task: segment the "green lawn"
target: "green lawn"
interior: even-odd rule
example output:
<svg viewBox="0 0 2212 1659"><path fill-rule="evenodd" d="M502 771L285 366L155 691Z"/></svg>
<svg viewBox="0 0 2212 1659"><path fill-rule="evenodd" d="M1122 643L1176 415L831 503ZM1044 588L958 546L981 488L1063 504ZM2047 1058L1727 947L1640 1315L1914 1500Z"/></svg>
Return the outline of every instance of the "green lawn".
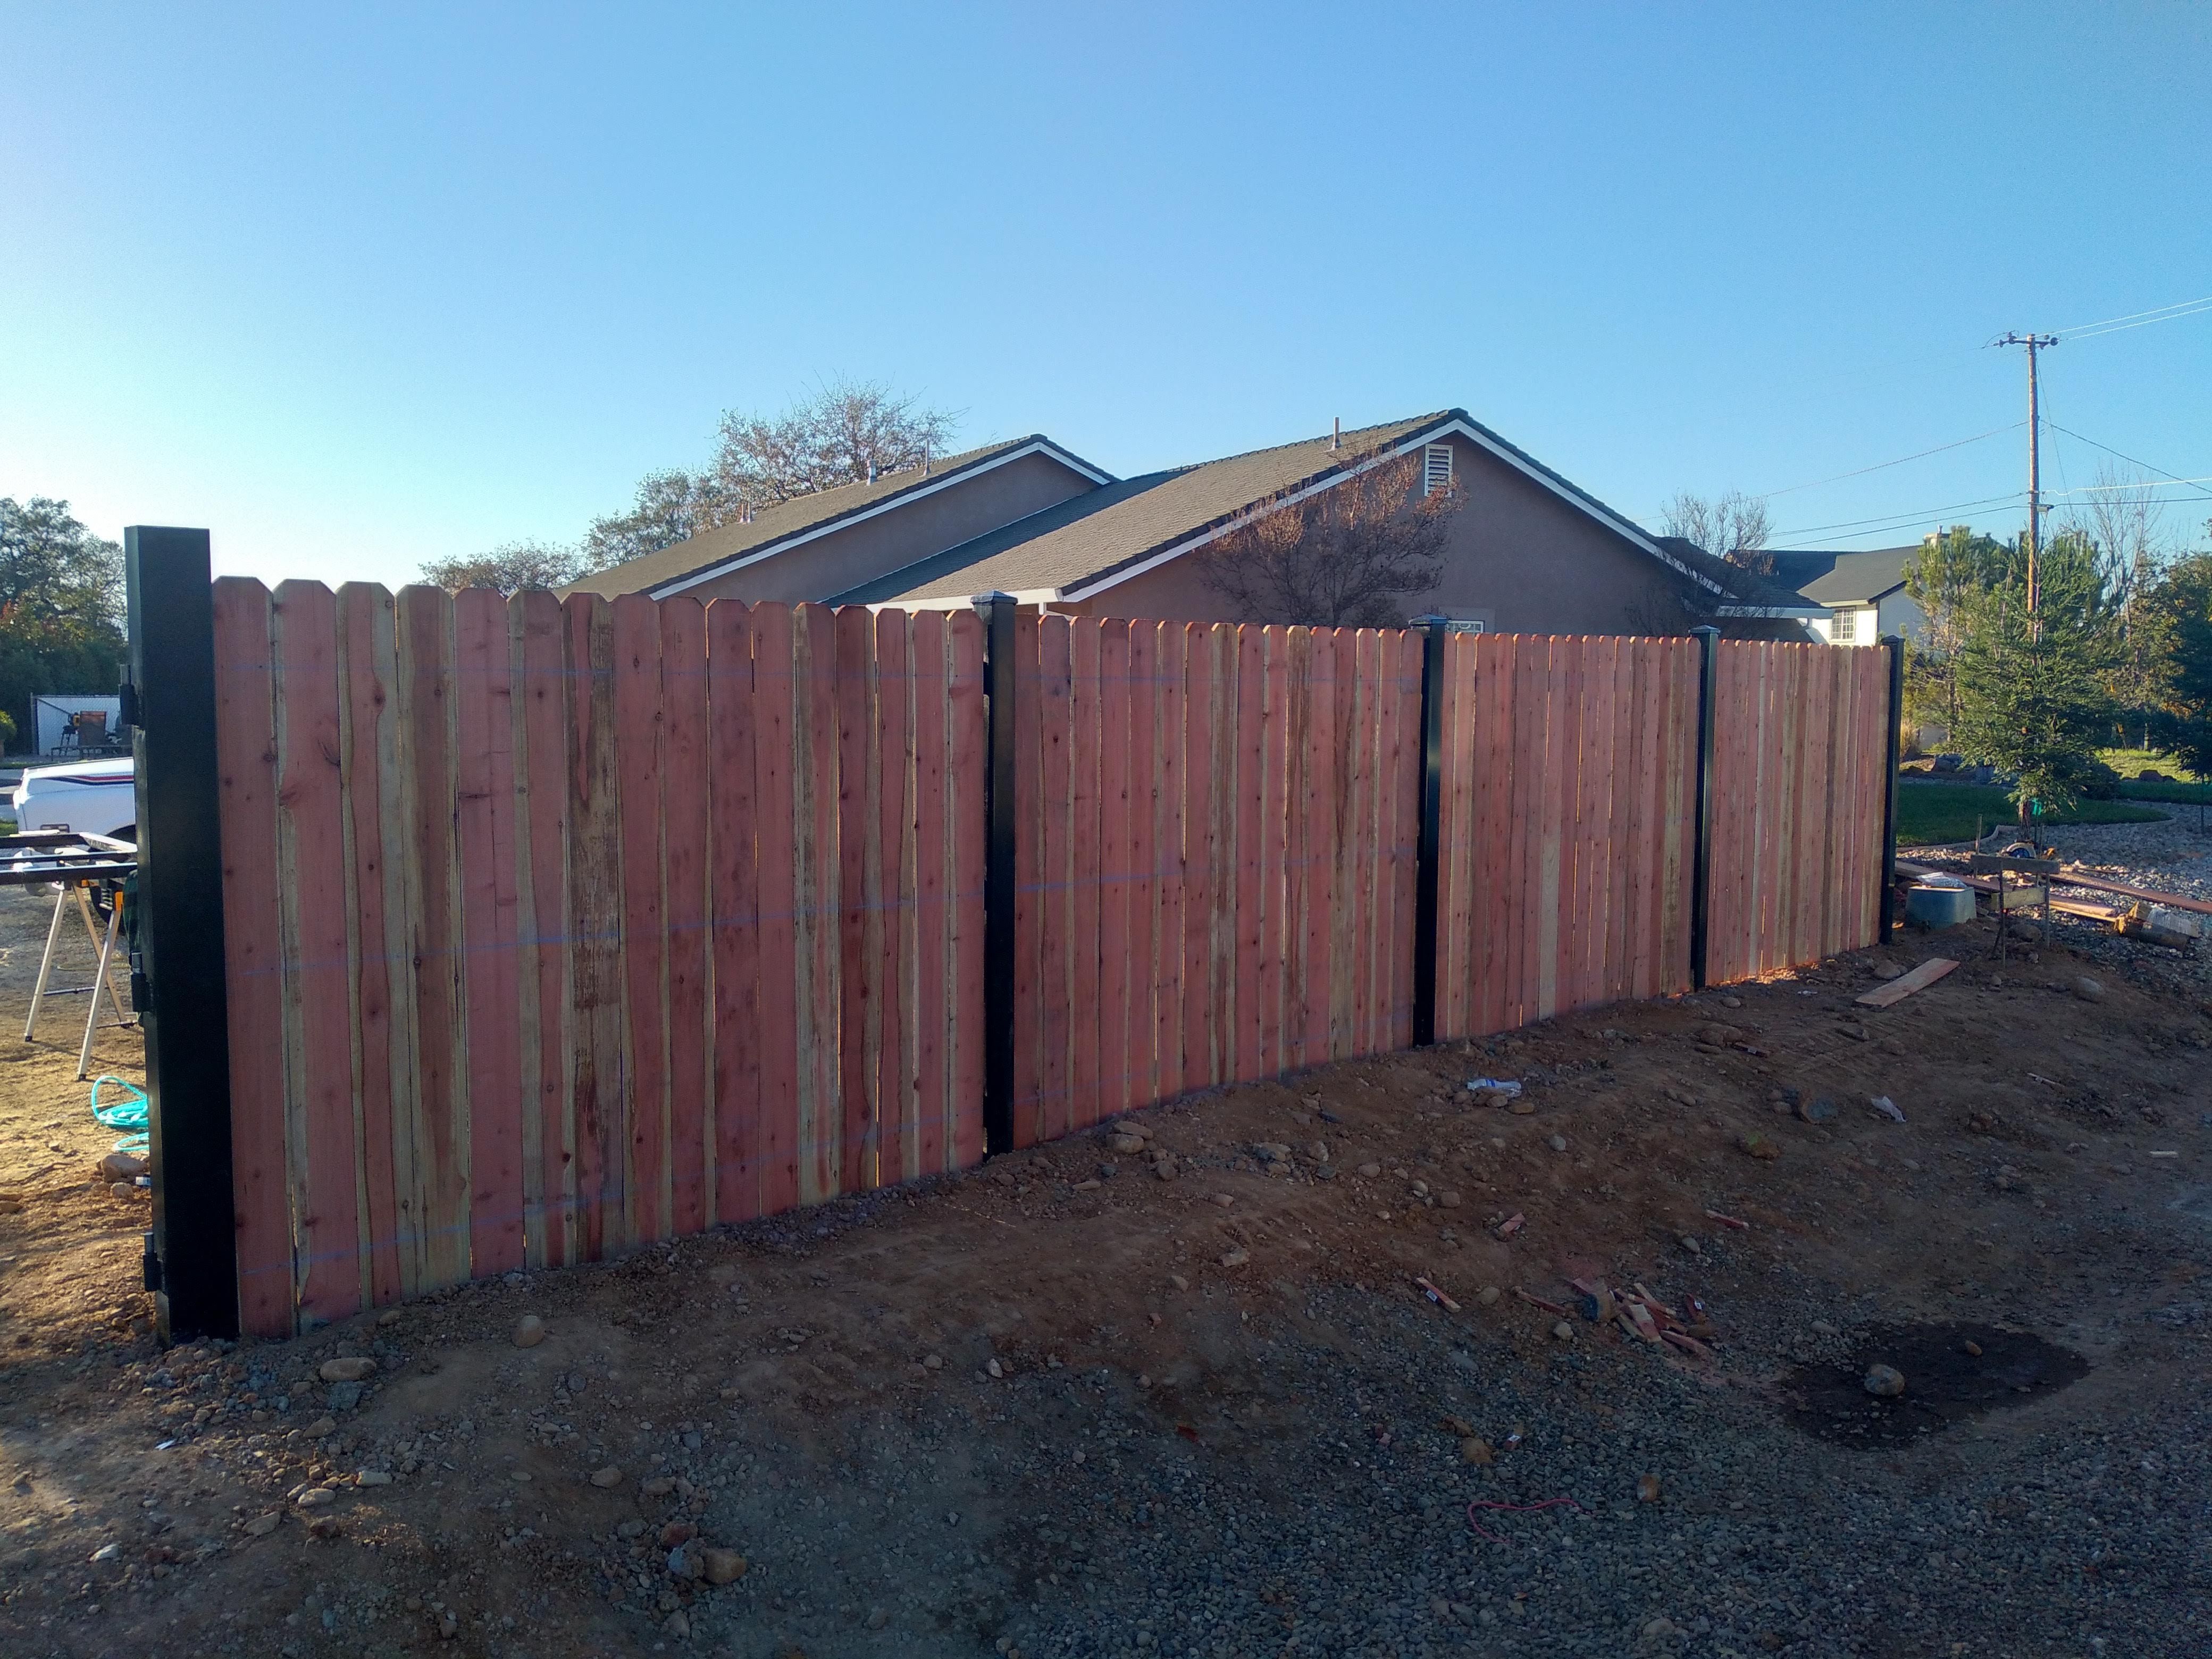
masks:
<svg viewBox="0 0 2212 1659"><path fill-rule="evenodd" d="M2200 781L2177 761L2153 751L2136 749L2110 749L2099 751L2099 757L2114 769L2124 781L2120 789L2128 799L2193 804L2212 802L2212 782ZM2138 775L2145 769L2154 769L2165 774L2167 781L2138 781Z"/></svg>
<svg viewBox="0 0 2212 1659"><path fill-rule="evenodd" d="M2017 811L2007 791L1999 787L1965 784L1905 782L1899 787L1898 839L1900 845L1917 845L1968 840L1998 823L2017 823ZM2123 801L2082 801L2069 813L2048 815L2044 822L2058 824L2148 822L2163 817L2160 813Z"/></svg>

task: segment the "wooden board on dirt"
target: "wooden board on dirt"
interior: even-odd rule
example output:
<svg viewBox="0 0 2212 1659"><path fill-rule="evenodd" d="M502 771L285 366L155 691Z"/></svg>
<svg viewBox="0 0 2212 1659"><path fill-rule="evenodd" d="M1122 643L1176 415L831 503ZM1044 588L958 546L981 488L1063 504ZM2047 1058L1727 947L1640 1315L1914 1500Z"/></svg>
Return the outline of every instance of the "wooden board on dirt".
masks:
<svg viewBox="0 0 2212 1659"><path fill-rule="evenodd" d="M1859 1005L1873 1007L1887 1007L1940 980L1959 966L1958 961L1937 957L1929 959L1900 977L1860 995L1855 1000Z"/></svg>

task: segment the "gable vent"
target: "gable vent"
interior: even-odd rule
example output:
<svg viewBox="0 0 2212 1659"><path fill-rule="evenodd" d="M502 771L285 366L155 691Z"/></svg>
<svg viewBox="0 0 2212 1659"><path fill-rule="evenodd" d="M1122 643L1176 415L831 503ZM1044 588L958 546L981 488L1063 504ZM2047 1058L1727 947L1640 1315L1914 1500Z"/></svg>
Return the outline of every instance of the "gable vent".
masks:
<svg viewBox="0 0 2212 1659"><path fill-rule="evenodd" d="M1453 450L1449 444L1431 444L1425 447L1424 477L1424 495L1431 495L1450 489L1453 480Z"/></svg>

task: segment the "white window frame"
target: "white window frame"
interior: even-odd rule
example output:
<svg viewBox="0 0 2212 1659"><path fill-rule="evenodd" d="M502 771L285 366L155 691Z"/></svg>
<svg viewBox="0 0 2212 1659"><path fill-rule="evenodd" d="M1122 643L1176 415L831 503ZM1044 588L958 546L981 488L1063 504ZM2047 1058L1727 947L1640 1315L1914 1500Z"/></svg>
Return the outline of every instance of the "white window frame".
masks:
<svg viewBox="0 0 2212 1659"><path fill-rule="evenodd" d="M1837 645L1856 645L1858 641L1860 607L1842 607L1833 611L1829 626L1829 642Z"/></svg>

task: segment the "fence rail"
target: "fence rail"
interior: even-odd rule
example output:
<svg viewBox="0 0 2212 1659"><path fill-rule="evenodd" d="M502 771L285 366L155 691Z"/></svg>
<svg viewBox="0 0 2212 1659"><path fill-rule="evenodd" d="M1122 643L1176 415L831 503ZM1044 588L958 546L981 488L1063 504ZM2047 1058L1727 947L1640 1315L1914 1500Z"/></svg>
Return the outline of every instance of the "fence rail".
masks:
<svg viewBox="0 0 2212 1659"><path fill-rule="evenodd" d="M1015 617L991 676L1012 718L987 722L985 626L978 616L404 588L215 583L215 682L240 1327L274 1334L515 1267L566 1263L979 1161L991 1121L1006 1144L1030 1144L1192 1089L1518 1024L1580 1006L1684 989L1697 981L1692 898L1701 763L1713 784L1708 976L1738 979L1873 941L1882 883L1883 653L1674 640L1446 635L1426 657L1420 633ZM1008 1084L987 1083L986 975L987 794L990 778L1012 779ZM1700 651L1717 653L1714 750L1698 753ZM992 731L1012 734L1012 765L993 768ZM1434 892L1432 973L1416 961Z"/></svg>

